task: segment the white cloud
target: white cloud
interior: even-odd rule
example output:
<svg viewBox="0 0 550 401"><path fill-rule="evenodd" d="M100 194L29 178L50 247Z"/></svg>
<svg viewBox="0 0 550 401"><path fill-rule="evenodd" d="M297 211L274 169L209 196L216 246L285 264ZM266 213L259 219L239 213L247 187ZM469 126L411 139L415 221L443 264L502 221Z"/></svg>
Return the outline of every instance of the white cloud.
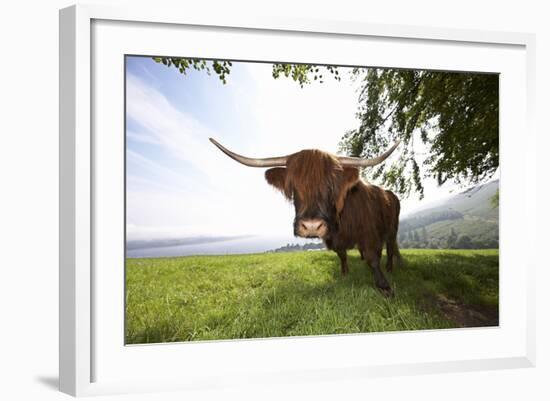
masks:
<svg viewBox="0 0 550 401"><path fill-rule="evenodd" d="M149 86L137 77L128 73L127 78L127 115L145 129L154 142L162 146L179 158L200 167L201 162L208 154L205 150L205 145L210 134L208 130L189 114L175 108L168 99L155 89Z"/></svg>
<svg viewBox="0 0 550 401"><path fill-rule="evenodd" d="M155 145L160 145L160 143L154 136L141 132L137 132L129 130L128 129L126 135L128 139L129 139L143 143Z"/></svg>

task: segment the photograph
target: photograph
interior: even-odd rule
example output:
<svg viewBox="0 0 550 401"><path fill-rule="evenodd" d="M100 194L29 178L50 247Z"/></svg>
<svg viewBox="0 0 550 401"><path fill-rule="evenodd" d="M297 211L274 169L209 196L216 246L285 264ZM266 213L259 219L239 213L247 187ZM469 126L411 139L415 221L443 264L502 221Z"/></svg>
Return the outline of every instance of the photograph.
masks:
<svg viewBox="0 0 550 401"><path fill-rule="evenodd" d="M398 331L499 327L499 73L412 69L370 66L311 64L272 60L235 60L139 54L124 56L125 130L124 134L125 186L125 345L393 332Z"/></svg>

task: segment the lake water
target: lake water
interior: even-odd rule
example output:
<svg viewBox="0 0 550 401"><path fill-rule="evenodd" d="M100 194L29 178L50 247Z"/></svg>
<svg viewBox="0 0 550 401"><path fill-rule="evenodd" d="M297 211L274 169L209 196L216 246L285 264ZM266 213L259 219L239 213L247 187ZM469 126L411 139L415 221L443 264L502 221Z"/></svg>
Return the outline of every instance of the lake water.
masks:
<svg viewBox="0 0 550 401"><path fill-rule="evenodd" d="M220 255L235 254L260 253L274 250L288 244L298 244L303 245L307 243L318 242L310 239L296 238L292 236L286 237L250 236L250 237L231 239L221 241L158 247L147 247L127 249L127 257L133 258L148 257L169 257L199 255Z"/></svg>

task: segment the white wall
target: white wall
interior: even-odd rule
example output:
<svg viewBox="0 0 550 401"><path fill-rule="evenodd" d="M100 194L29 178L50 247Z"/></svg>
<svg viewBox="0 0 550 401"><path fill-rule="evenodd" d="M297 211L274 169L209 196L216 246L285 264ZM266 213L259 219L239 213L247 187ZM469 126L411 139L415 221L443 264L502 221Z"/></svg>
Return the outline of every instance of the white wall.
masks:
<svg viewBox="0 0 550 401"><path fill-rule="evenodd" d="M72 2L59 0L2 1L0 8L0 47L2 60L0 66L0 277L0 398L8 400L24 399L35 400L63 399L68 397L57 392L57 341L58 179L58 35L57 11ZM277 0L273 2L209 1L199 6L199 0L185 2L181 1L154 1L157 7L171 3L186 7L191 14L198 7L229 14L246 13L348 20L359 19L371 22L529 32L537 33L537 102L539 149L549 149L548 129L542 125L550 107L548 99L550 63L550 31L548 27L549 12L543 8L546 2L526 0L513 2L473 0L448 1L362 1L339 0L322 4L318 1ZM376 399L501 399L549 399L548 379L550 375L549 318L545 308L550 302L546 287L550 280L547 258L541 255L537 279L538 368L532 369L378 379L361 382L332 382L275 389L254 388L226 392L222 397L252 399L261 394L268 399L290 398L349 399L358 397ZM543 176L548 170L541 157L539 161L540 199L548 199L549 190L541 185L547 181ZM183 394L125 396L131 400L181 399ZM542 211L539 232L529 234L541 243L548 226L548 211ZM220 399L221 391L199 395L193 393L192 398ZM120 0L100 3L126 4L132 2Z"/></svg>

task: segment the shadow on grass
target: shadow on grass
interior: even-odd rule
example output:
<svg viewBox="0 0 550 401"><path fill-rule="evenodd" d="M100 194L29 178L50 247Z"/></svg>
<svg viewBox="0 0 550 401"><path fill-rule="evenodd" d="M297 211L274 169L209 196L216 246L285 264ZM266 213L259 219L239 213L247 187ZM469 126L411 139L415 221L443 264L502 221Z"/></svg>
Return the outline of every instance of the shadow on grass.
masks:
<svg viewBox="0 0 550 401"><path fill-rule="evenodd" d="M386 260L384 256L381 264L383 272L394 289L396 295L388 300L375 288L371 267L357 255L348 255L349 273L344 278L340 273L340 259L334 254L334 266L331 271L333 280L321 285L307 285L297 282L281 282L273 289L281 301L298 297L303 301L309 299L318 302L327 302L338 294L347 291L351 293L358 291L368 295L373 301L397 302L410 309L419 309L428 313L437 315L449 321L452 327L480 327L499 326L498 292L499 273L498 264L498 255L487 255L471 253L463 253L434 252L430 257L420 254L405 255L402 266L394 266L393 273L385 271ZM326 263L326 256L317 256L312 259L313 263ZM268 298L264 303L264 307L273 309L277 305Z"/></svg>
<svg viewBox="0 0 550 401"><path fill-rule="evenodd" d="M401 288L405 287L418 288L418 293L423 295L423 304L433 308L450 320L456 323L458 327L478 327L499 326L499 263L498 254L458 253L436 253L430 258L424 258L414 254L408 256L408 264L411 268L399 271L395 274L394 281L401 281Z"/></svg>

